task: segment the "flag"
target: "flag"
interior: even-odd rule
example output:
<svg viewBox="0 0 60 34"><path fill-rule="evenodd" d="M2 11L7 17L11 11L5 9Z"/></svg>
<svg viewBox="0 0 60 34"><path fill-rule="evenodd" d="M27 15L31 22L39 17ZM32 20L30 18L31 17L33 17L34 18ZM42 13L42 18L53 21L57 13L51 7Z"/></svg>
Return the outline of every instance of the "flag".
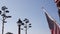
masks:
<svg viewBox="0 0 60 34"><path fill-rule="evenodd" d="M55 20L46 12L45 13L47 20L49 28L51 32L51 34L60 34L60 30L59 26Z"/></svg>

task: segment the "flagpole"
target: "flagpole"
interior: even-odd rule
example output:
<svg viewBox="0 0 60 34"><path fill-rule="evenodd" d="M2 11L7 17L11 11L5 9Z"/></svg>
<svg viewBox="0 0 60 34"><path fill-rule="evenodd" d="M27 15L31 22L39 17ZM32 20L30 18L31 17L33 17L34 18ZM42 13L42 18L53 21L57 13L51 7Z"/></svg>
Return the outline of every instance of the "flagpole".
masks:
<svg viewBox="0 0 60 34"><path fill-rule="evenodd" d="M59 20L60 22L60 8L58 8L58 12Z"/></svg>
<svg viewBox="0 0 60 34"><path fill-rule="evenodd" d="M59 22L60 20L60 0L54 0L58 9L58 10Z"/></svg>

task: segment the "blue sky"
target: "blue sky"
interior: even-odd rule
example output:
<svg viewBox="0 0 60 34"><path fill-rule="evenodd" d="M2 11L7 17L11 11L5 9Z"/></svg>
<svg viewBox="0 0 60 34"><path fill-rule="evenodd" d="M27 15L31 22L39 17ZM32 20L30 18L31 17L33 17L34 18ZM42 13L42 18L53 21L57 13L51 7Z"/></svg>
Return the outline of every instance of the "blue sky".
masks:
<svg viewBox="0 0 60 34"><path fill-rule="evenodd" d="M25 19L23 18L26 18L30 20L30 23L32 23L32 28L28 29L28 34L50 34L50 30L48 26L46 18L44 13L42 9L41 8L42 6L45 7L45 8L52 17L59 23L59 20L57 10L58 12L55 2L54 4L54 0L0 0L0 8L3 6L5 6L9 8L7 9L11 12L10 13L6 15L11 15L12 17L13 18L6 19L7 23L5 23L5 27L4 34L7 32L12 32L14 34L18 34L18 28L17 30L18 27L16 22L17 22L20 17L22 21L23 20ZM1 30L2 28L1 29L2 24L2 20L1 22L2 18L0 15L0 34L1 34ZM25 31L23 30L22 29L21 34L25 34ZM2 9L0 9L0 10L1 10Z"/></svg>

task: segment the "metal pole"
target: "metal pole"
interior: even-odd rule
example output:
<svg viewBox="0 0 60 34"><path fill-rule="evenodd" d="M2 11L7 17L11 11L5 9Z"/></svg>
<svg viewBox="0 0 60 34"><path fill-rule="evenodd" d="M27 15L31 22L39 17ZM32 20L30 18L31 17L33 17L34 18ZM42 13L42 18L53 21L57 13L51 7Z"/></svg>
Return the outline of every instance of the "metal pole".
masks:
<svg viewBox="0 0 60 34"><path fill-rule="evenodd" d="M58 12L59 20L60 22L60 9L58 9Z"/></svg>
<svg viewBox="0 0 60 34"><path fill-rule="evenodd" d="M21 25L18 25L18 34L22 34L21 33L20 29Z"/></svg>
<svg viewBox="0 0 60 34"><path fill-rule="evenodd" d="M3 18L2 23L3 21L2 26L2 34L4 34L4 15Z"/></svg>
<svg viewBox="0 0 60 34"><path fill-rule="evenodd" d="M27 22L26 24L26 28L25 33L27 34Z"/></svg>
<svg viewBox="0 0 60 34"><path fill-rule="evenodd" d="M4 34L4 23L2 23L2 34Z"/></svg>

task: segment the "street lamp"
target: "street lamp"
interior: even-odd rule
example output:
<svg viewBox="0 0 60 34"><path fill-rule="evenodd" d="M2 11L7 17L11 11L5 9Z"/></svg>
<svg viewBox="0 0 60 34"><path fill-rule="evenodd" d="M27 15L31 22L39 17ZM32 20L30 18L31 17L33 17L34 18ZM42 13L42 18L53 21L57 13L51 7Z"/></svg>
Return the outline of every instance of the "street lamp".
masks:
<svg viewBox="0 0 60 34"><path fill-rule="evenodd" d="M20 28L21 30L21 25L24 25L24 23L21 23L23 22L19 19L17 22L18 26L18 34L22 33L21 32L21 31Z"/></svg>
<svg viewBox="0 0 60 34"><path fill-rule="evenodd" d="M7 18L11 18L11 16L6 16L6 13L10 12L5 9L9 9L5 6L4 5L1 9L3 10L1 12L0 10L0 15L1 15L3 19L2 20L2 34L4 34L4 23L8 22L4 20Z"/></svg>
<svg viewBox="0 0 60 34"><path fill-rule="evenodd" d="M22 21L26 22L24 23L25 33L26 34L27 34L27 30L33 26L30 25L32 24L28 22L30 21L26 18Z"/></svg>

